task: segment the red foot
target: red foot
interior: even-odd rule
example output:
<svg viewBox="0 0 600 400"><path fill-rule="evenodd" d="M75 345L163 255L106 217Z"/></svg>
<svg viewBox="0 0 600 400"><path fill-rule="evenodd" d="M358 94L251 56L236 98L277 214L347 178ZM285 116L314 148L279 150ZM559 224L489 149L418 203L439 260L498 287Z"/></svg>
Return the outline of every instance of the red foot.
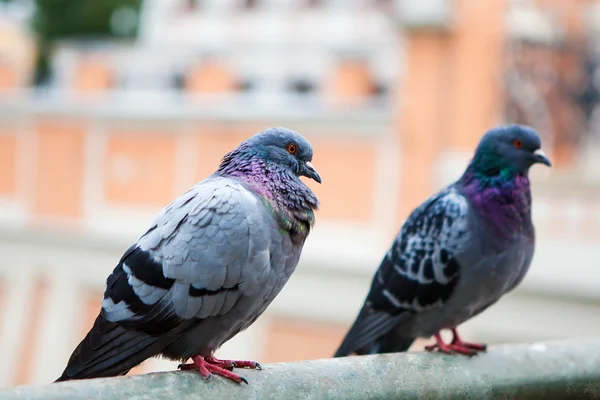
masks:
<svg viewBox="0 0 600 400"><path fill-rule="evenodd" d="M198 356L192 356L192 363L186 364L181 364L177 367L182 370L196 370L206 378L210 379L212 374L219 375L239 383L244 383L248 384L247 380L232 371L234 367L243 368L263 369L257 362L251 361L225 360L216 359L214 356L205 357L197 355Z"/></svg>
<svg viewBox="0 0 600 400"><path fill-rule="evenodd" d="M452 329L453 335L453 339L451 343L447 344L443 341L439 332L434 335L436 342L436 344L424 347L426 351L432 351L437 350L443 353L450 354L456 353L468 356L472 356L476 355L480 351L485 351L486 347L484 344L470 343L462 341L458 335L455 329Z"/></svg>
<svg viewBox="0 0 600 400"><path fill-rule="evenodd" d="M487 349L487 345L483 343L478 343L466 342L461 339L455 327L453 330L452 328L453 338L451 344L468 348L477 352L485 352Z"/></svg>

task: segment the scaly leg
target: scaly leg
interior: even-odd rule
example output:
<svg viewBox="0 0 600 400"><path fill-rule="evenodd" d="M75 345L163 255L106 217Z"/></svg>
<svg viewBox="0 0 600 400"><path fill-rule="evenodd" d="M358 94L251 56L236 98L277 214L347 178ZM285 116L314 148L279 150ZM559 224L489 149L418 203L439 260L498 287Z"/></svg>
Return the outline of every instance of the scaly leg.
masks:
<svg viewBox="0 0 600 400"><path fill-rule="evenodd" d="M262 370L262 368L260 364L254 361L234 360L222 360L218 359L213 356L209 356L211 357L206 357L206 362L216 365L220 366L227 369L238 368L246 368Z"/></svg>
<svg viewBox="0 0 600 400"><path fill-rule="evenodd" d="M443 341L439 332L434 335L436 343L425 347L425 350L431 352L437 350L443 353L448 354L452 354L456 353L464 355L471 356L477 354L477 352L465 346L453 343L447 344Z"/></svg>
<svg viewBox="0 0 600 400"><path fill-rule="evenodd" d="M472 350L479 352L485 352L487 348L487 345L483 343L476 343L466 342L462 340L458 334L457 330L455 327L452 331L453 335L453 339L451 343L452 345L465 347Z"/></svg>
<svg viewBox="0 0 600 400"><path fill-rule="evenodd" d="M181 364L177 367L182 370L196 370L207 379L211 378L212 374L219 375L239 383L248 383L246 379L231 371L234 367L262 369L259 363L252 361L228 360L221 360L211 356L205 357L198 355L190 357L192 358L192 363L186 364Z"/></svg>

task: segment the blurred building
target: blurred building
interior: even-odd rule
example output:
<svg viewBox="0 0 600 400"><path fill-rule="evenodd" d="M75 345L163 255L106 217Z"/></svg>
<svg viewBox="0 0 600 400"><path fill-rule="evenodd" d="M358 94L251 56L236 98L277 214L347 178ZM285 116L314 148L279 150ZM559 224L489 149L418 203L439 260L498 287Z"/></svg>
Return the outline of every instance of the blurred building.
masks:
<svg viewBox="0 0 600 400"><path fill-rule="evenodd" d="M20 18L0 9L0 88L10 89L0 93L0 323L0 386L55 380L98 312L105 279L126 249L170 201L216 169L221 156L253 133L270 126L284 126L303 132L315 147L314 164L323 178L322 186L309 182L322 202L314 232L309 236L299 268L274 303L256 324L224 346L218 355L270 362L330 357L361 306L373 273L408 212L428 195L460 175L483 131L508 120L532 124L542 132L548 153L559 161L553 171L534 170L534 216L538 234L538 247L532 271L519 289L464 327L465 336L494 343L591 336L599 330L596 259L600 256L600 207L596 161L598 126L595 112L597 23L600 13L597 1L421 0L147 0L139 17L139 38L134 42L64 41L56 51L51 85L35 90L25 86L31 69L31 41ZM176 363L150 359L135 372L176 368ZM126 29L138 16L125 9L114 17L116 29ZM16 36L24 45L14 46Z"/></svg>

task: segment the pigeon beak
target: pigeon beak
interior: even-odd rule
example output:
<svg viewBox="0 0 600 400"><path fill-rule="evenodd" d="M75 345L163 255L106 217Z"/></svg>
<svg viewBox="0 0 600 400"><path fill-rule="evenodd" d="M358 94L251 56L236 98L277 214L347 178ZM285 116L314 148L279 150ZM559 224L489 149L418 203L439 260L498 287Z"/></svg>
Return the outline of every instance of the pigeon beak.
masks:
<svg viewBox="0 0 600 400"><path fill-rule="evenodd" d="M321 183L321 178L319 174L318 174L310 161L306 161L305 163L305 167L303 172L302 175L306 176L314 180L319 183Z"/></svg>
<svg viewBox="0 0 600 400"><path fill-rule="evenodd" d="M548 166L551 167L551 163L549 159L547 157L545 153L542 149L538 149L533 152L535 158L535 162L543 164Z"/></svg>

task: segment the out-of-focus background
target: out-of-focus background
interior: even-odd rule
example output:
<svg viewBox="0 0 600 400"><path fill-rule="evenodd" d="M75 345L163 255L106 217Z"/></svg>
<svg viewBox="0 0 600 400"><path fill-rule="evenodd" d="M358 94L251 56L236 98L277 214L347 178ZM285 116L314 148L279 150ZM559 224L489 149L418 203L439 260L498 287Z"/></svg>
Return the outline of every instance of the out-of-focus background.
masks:
<svg viewBox="0 0 600 400"><path fill-rule="evenodd" d="M439 187L459 177L482 133L496 124L514 121L537 127L555 168L534 167L532 173L538 246L531 272L515 292L461 328L466 338L493 343L521 342L597 335L600 330L600 115L597 110L600 99L600 0L4 0L0 2L0 386L49 382L59 376L75 346L88 330L99 309L105 279L123 253L163 206L216 169L221 156L253 133L270 126L284 126L305 133L315 148L314 164L324 179L322 186L309 181L322 202L315 229L308 239L299 268L259 322L224 346L217 355L271 362L330 357L359 309L376 268L409 211ZM173 369L177 363L151 359L131 373Z"/></svg>

